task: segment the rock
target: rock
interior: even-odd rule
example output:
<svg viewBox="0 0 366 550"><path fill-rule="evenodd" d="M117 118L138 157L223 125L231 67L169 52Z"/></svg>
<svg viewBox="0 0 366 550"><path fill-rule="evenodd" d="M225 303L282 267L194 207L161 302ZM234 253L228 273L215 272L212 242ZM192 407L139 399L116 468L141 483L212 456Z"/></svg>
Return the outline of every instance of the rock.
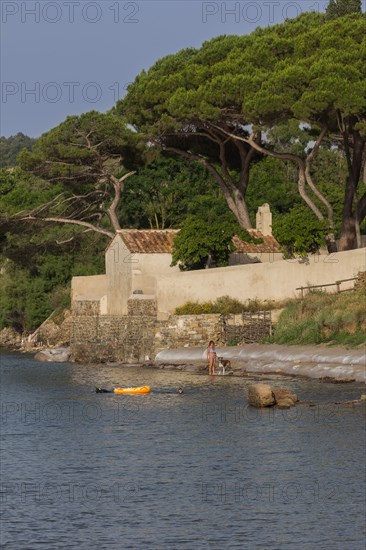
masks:
<svg viewBox="0 0 366 550"><path fill-rule="evenodd" d="M299 401L298 397L296 394L289 390L285 388L273 388L272 391L274 395L276 403L278 404L280 400L281 401L286 399L292 401L292 405Z"/></svg>
<svg viewBox="0 0 366 550"><path fill-rule="evenodd" d="M5 328L1 330L0 331L0 346L2 346L10 348L17 348L21 345L22 341L22 337L18 332L11 328Z"/></svg>
<svg viewBox="0 0 366 550"><path fill-rule="evenodd" d="M266 407L271 406L275 404L275 399L272 390L271 386L267 384L253 384L248 387L248 394L249 404L255 407Z"/></svg>
<svg viewBox="0 0 366 550"><path fill-rule="evenodd" d="M360 398L361 401L366 401L366 394L362 394Z"/></svg>
<svg viewBox="0 0 366 550"><path fill-rule="evenodd" d="M335 402L336 405L352 406L352 407L356 405L362 405L366 404L366 399L364 399L360 398L362 399L348 401L340 402Z"/></svg>
<svg viewBox="0 0 366 550"><path fill-rule="evenodd" d="M295 403L292 398L287 397L283 397L283 398L276 400L276 406L280 409L287 409L293 406L294 406Z"/></svg>
<svg viewBox="0 0 366 550"><path fill-rule="evenodd" d="M44 350L37 353L34 357L35 360L43 362L66 362L70 359L71 353L70 348L53 348L55 349Z"/></svg>
<svg viewBox="0 0 366 550"><path fill-rule="evenodd" d="M355 382L355 379L350 377L340 378L335 378L337 379L327 376L319 378L319 381L329 383L338 384L342 384Z"/></svg>
<svg viewBox="0 0 366 550"><path fill-rule="evenodd" d="M55 316L55 312L37 328L35 332L28 337L28 347L38 347L47 346L64 347L70 343L70 337L72 326L72 317L69 310L65 309L60 315Z"/></svg>

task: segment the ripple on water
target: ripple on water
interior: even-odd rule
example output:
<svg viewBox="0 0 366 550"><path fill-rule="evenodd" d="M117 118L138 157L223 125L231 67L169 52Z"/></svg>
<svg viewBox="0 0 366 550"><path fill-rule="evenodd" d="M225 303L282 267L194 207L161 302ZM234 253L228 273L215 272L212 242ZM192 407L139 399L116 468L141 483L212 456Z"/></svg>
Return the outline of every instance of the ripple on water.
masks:
<svg viewBox="0 0 366 550"><path fill-rule="evenodd" d="M272 384L288 386L304 400L315 399L319 404L315 409L300 405L291 411L249 409L246 400L247 379L217 377L213 380L193 374L130 368L63 365L51 366L33 362L29 357L10 354L1 357L2 395L2 480L2 544L9 550L52 548L106 549L135 548L221 549L226 548L310 549L364 549L363 526L365 511L363 467L365 418L363 408L334 408L332 402L356 398L365 389L356 384L340 386L296 379L272 380ZM148 383L155 391L146 396L118 396L93 393L94 386L139 385ZM186 389L183 397L174 393L179 385Z"/></svg>

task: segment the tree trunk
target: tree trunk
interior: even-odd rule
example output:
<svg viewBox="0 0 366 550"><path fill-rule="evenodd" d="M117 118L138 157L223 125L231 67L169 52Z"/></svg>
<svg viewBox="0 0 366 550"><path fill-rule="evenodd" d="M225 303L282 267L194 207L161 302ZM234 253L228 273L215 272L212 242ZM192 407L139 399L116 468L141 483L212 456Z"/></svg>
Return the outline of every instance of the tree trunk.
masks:
<svg viewBox="0 0 366 550"><path fill-rule="evenodd" d="M363 219L359 219L360 210L359 206L362 200L358 204L357 197L357 188L361 178L361 174L365 160L366 139L354 128L358 120L351 117L343 124L342 136L344 149L347 162L348 172L345 188L345 196L342 217L342 227L340 241L340 250L348 250L360 247L360 232L359 225ZM340 114L338 119L342 120Z"/></svg>
<svg viewBox="0 0 366 550"><path fill-rule="evenodd" d="M339 249L341 251L352 250L356 248L356 233L355 220L351 216L347 218L343 218L343 223L342 230L340 238Z"/></svg>
<svg viewBox="0 0 366 550"><path fill-rule="evenodd" d="M331 254L337 252L337 245L334 233L329 233L325 238L327 249L329 254Z"/></svg>
<svg viewBox="0 0 366 550"><path fill-rule="evenodd" d="M242 194L238 189L234 194L234 200L237 210L238 215L237 216L238 221L241 227L245 229L251 229L252 226L247 205L245 199Z"/></svg>

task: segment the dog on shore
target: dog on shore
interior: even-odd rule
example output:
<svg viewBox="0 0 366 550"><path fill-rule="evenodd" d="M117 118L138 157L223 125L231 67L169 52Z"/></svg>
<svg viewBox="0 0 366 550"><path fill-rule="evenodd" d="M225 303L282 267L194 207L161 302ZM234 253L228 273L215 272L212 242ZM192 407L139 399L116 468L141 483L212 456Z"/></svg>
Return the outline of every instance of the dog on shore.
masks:
<svg viewBox="0 0 366 550"><path fill-rule="evenodd" d="M221 371L221 374L225 374L226 370L230 370L231 368L231 361L223 358L224 357L218 357L218 370Z"/></svg>

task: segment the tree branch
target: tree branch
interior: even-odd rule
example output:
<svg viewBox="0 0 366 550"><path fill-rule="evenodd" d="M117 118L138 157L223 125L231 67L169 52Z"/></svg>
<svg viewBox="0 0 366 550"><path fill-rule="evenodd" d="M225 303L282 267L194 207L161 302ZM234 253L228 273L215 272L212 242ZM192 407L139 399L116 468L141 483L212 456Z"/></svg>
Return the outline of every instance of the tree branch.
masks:
<svg viewBox="0 0 366 550"><path fill-rule="evenodd" d="M249 138L244 138L228 132L227 134L234 139L247 143L255 149L264 154L278 159L287 160L292 160L297 164L299 176L298 179L298 189L300 195L304 201L313 212L319 220L324 220L324 216L317 206L313 202L307 194L305 188L306 181L305 170L305 165L301 158L294 154L290 153L280 153L273 151L267 149L255 142L254 138L255 134L253 132Z"/></svg>
<svg viewBox="0 0 366 550"><path fill-rule="evenodd" d="M81 226L86 227L91 230L105 235L112 239L115 235L115 233L86 222L79 220L73 220L65 218L58 217L54 217L38 218L38 217L30 215L19 219L19 221L33 221L46 222L65 223L77 225Z"/></svg>
<svg viewBox="0 0 366 550"><path fill-rule="evenodd" d="M318 198L325 206L327 210L328 214L329 225L332 229L334 226L334 214L332 206L324 196L317 188L314 183L311 174L311 164L328 130L327 126L324 125L319 136L314 145L311 151L307 156L305 162L305 175L307 183L314 193Z"/></svg>
<svg viewBox="0 0 366 550"><path fill-rule="evenodd" d="M124 181L129 177L136 173L132 171L117 179L114 175L109 175L109 178L114 188L115 194L111 204L108 209L108 213L113 226L116 231L121 229L118 217L116 211L120 201L124 188Z"/></svg>

